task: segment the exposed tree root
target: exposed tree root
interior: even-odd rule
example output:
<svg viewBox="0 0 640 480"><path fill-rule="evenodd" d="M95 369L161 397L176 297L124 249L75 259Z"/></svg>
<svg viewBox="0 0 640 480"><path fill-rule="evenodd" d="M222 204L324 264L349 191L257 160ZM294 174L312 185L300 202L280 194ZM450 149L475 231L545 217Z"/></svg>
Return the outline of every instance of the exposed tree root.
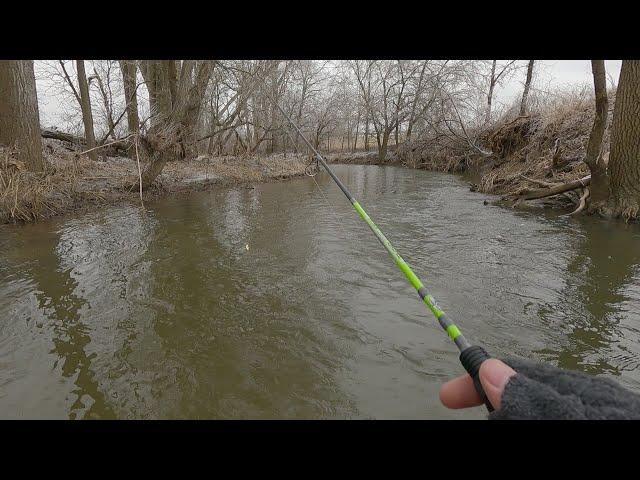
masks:
<svg viewBox="0 0 640 480"><path fill-rule="evenodd" d="M578 207L572 212L571 213L566 215L567 216L573 216L583 211L586 206L586 203L588 198L590 194L590 190L588 186L583 189L583 193L580 198Z"/></svg>
<svg viewBox="0 0 640 480"><path fill-rule="evenodd" d="M558 185L553 187L534 190L521 194L517 196L518 203L521 201L543 198L559 194L579 188L583 188L590 184L591 179L591 175L588 175L577 180L563 184Z"/></svg>
<svg viewBox="0 0 640 480"><path fill-rule="evenodd" d="M637 218L640 211L640 205L635 199L626 198L622 199L615 199L615 205L612 210L612 216L621 218L627 223Z"/></svg>

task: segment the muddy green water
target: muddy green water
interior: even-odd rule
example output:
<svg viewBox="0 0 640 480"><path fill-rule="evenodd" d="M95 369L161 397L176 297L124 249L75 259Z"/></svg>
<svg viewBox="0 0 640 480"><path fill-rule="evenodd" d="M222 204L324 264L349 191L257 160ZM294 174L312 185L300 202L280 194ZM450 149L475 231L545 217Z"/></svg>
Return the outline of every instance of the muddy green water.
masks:
<svg viewBox="0 0 640 480"><path fill-rule="evenodd" d="M116 207L32 225L0 227L0 418L484 418L483 408L460 411L447 410L438 403L439 384L461 373L455 349L365 225L326 175L316 177L326 196L326 200L310 178L255 186L228 188L155 202L144 212L137 206ZM539 211L530 213L483 205L484 195L470 192L464 180L448 175L389 167L339 166L336 170L467 337L498 356L515 355L545 360L559 366L615 378L629 388L640 391L640 232L638 228L586 218L570 219Z"/></svg>

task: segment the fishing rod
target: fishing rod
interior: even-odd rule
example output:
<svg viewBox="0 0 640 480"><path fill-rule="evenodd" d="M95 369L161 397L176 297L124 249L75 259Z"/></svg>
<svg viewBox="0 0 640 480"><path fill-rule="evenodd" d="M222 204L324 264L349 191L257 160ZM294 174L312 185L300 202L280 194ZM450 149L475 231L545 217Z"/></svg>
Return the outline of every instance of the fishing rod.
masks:
<svg viewBox="0 0 640 480"><path fill-rule="evenodd" d="M472 378L476 390L482 399L489 412L494 410L485 393L479 378L479 372L481 364L491 357L481 346L471 345L456 326L439 307L433 296L429 294L421 281L395 249L391 243L373 221L347 188L336 175L322 156L305 137L297 126L274 99L267 95L311 151L314 153L316 159L331 177L347 198L359 215L367 224L409 282L416 290L420 298L424 302L443 328L454 342L460 352L459 358L463 366Z"/></svg>

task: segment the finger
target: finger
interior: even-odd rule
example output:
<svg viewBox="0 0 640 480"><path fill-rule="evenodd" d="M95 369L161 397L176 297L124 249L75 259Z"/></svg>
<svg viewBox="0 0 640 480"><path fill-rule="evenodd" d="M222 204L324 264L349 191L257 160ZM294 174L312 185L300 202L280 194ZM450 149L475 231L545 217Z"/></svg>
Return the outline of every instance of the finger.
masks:
<svg viewBox="0 0 640 480"><path fill-rule="evenodd" d="M467 408L482 405L482 399L475 389L472 378L468 374L456 378L447 382L441 386L439 394L441 402L447 407L453 409Z"/></svg>
<svg viewBox="0 0 640 480"><path fill-rule="evenodd" d="M488 359L482 363L479 372L481 382L488 399L496 410L501 407L501 400L505 386L511 377L517 373L507 365L501 361L496 359Z"/></svg>

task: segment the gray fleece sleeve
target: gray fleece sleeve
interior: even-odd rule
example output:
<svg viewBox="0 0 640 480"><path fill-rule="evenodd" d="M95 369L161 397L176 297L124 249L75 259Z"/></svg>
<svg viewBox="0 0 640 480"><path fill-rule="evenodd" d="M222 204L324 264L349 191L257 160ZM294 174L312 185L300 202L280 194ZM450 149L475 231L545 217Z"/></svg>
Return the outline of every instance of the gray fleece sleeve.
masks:
<svg viewBox="0 0 640 480"><path fill-rule="evenodd" d="M517 375L511 378L505 387L500 408L489 415L490 420L524 420L528 419L543 420L607 420L640 419L640 396L625 389L614 381L589 375L584 373L564 370L549 365L511 358L502 360L516 371Z"/></svg>

